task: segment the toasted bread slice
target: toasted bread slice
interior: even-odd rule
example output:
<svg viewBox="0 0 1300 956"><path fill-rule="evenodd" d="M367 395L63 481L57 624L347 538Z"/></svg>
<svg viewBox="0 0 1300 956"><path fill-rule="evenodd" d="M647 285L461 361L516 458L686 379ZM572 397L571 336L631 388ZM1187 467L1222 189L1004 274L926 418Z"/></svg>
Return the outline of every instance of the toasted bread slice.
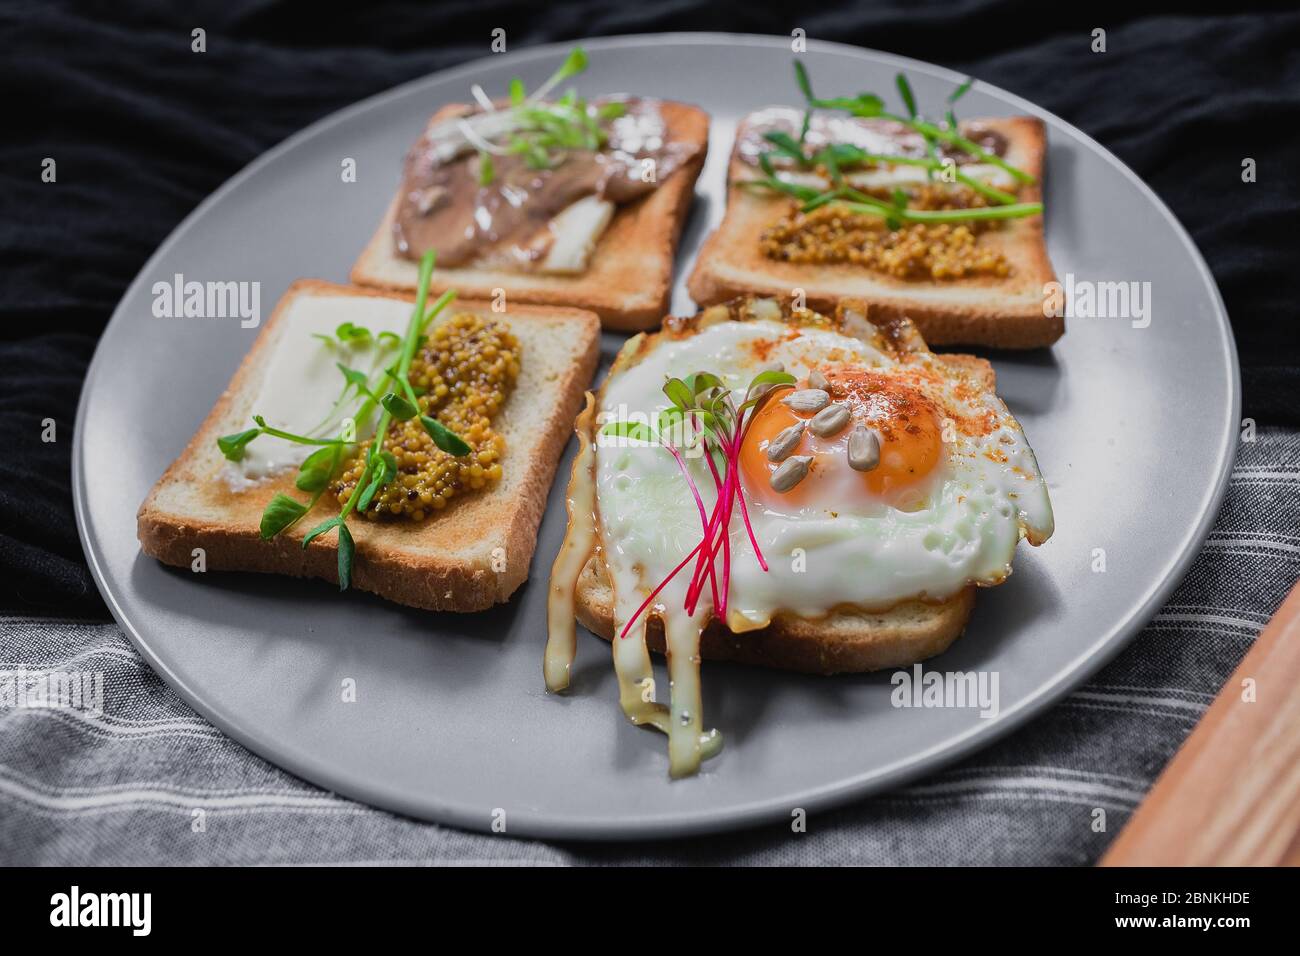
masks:
<svg viewBox="0 0 1300 956"><path fill-rule="evenodd" d="M908 600L881 612L843 607L817 618L781 613L765 628L736 634L713 618L701 638L701 657L706 660L725 660L814 674L857 673L907 665L943 653L962 633L972 612L976 587L972 585L943 601ZM576 617L586 628L606 640L614 639L613 591L604 562L597 553L585 564L576 589ZM866 308L860 301L843 300L837 311L854 317L843 323L843 333L865 338L878 331L896 351L929 351L924 340L906 319L872 320L873 326L861 324ZM687 333L705 323L742 319L743 304L735 301L709 309L691 318L670 318L665 324L671 334ZM973 377L991 391L995 386L995 372L985 359L967 355L942 355L944 363ZM635 363L643 350L652 347L652 336L642 336L639 348L621 350L596 398L599 407L607 381ZM649 616L647 643L652 652L665 654L664 628L658 615Z"/></svg>
<svg viewBox="0 0 1300 956"><path fill-rule="evenodd" d="M972 585L941 604L910 600L881 613L839 609L821 620L781 614L765 629L735 635L714 618L701 637L701 657L706 660L725 660L798 672L827 675L865 672L907 665L942 653L960 636L973 610L975 589ZM578 620L589 630L608 641L614 637L613 594L603 562L593 556L580 575L576 604ZM662 620L652 616L648 626L647 645L653 653L666 654Z"/></svg>
<svg viewBox="0 0 1300 956"><path fill-rule="evenodd" d="M708 142L709 117L704 111L686 104L665 101L660 105L672 139L697 144L698 152L649 195L619 208L592 255L588 268L578 276L553 275L473 267L442 269L435 273L432 292L454 287L467 297L492 300L498 289L504 291L507 302L573 306L597 312L606 328L633 332L655 326L669 308L675 251L694 195L694 185L705 160ZM374 235L352 268L351 281L362 285L412 291L416 288L419 263L396 255L392 226L398 203L395 197ZM466 108L450 104L431 119L431 126Z"/></svg>
<svg viewBox="0 0 1300 956"><path fill-rule="evenodd" d="M709 305L742 295L791 296L797 288L803 291L809 308L830 312L841 297L867 300L873 318L910 317L929 344L974 344L1006 348L1029 348L1050 345L1064 333L1064 318L1044 315L1044 285L1055 280L1046 249L1041 215L1008 221L1001 228L981 234L979 241L1008 258L1012 274L1004 278L988 276L938 281L898 279L851 264L810 265L776 261L762 254L758 238L785 215L791 200L736 184L758 174L733 151L729 171L728 205L721 226L705 241L687 285L696 304ZM1041 180L1045 150L1045 133L1040 120L1024 116L974 121L1007 137L1007 161ZM1018 196L1022 202L1041 201L1040 185L1023 185Z"/></svg>
<svg viewBox="0 0 1300 956"><path fill-rule="evenodd" d="M527 576L546 499L572 421L597 364L600 326L595 314L574 309L514 305L504 314L492 313L488 303L457 300L448 314L471 312L505 322L521 344L520 374L514 390L493 423L505 440L502 479L489 490L457 496L447 508L422 523L355 520L348 522L357 545L351 585L406 605L435 610L476 611L507 600ZM410 301L405 295L338 285L316 280L299 280L285 293L228 387L193 439L150 492L138 513L138 536L144 552L166 563L190 568L195 547L206 550L206 569L266 572L337 581L337 541L333 534L316 539L305 550L301 544L307 530L336 511L326 494L314 513L271 541L260 538L259 523L264 506L277 491L303 498L294 488L295 472L261 481L247 490L234 491L222 476L226 462L216 445L217 437L247 428L266 367L286 324L281 321L289 303L302 296L378 297Z"/></svg>

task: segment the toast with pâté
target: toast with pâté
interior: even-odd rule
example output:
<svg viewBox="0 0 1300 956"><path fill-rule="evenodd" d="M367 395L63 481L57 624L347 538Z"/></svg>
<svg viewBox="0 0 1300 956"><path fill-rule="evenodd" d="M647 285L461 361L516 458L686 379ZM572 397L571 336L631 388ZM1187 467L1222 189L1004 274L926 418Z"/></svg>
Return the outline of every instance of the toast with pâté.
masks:
<svg viewBox="0 0 1300 956"><path fill-rule="evenodd" d="M618 207L591 254L586 269L570 276L470 265L448 268L441 266L434 277L433 292L455 287L466 297L491 300L502 291L508 303L570 306L594 311L607 329L634 331L654 327L669 308L675 251L693 200L694 187L707 154L709 115L692 105L667 101L659 103L671 139L695 146L695 153L646 196ZM407 291L416 288L417 262L401 256L395 251L394 222L401 196L393 199L373 236L353 266L350 280L360 285ZM469 111L469 106L453 104L440 109L429 122L431 127Z"/></svg>

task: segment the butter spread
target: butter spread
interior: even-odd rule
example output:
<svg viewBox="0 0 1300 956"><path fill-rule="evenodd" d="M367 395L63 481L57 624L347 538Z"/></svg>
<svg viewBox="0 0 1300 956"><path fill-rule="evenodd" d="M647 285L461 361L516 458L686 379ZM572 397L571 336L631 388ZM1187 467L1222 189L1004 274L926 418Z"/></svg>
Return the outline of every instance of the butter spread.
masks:
<svg viewBox="0 0 1300 956"><path fill-rule="evenodd" d="M269 425L291 432L319 437L336 437L345 411L332 421L322 420L342 392L344 381L337 362L371 375L396 360L397 348L378 343L377 336L384 331L403 336L410 319L411 304L400 300L366 296L361 297L305 295L293 299L279 323L278 334L257 394L248 411L263 416ZM240 462L227 462L225 478L235 491L299 465L316 447L264 436L248 445ZM334 338L336 329L347 321L371 330L370 344L361 346L336 341L329 346L313 335ZM358 439L368 436L361 430Z"/></svg>

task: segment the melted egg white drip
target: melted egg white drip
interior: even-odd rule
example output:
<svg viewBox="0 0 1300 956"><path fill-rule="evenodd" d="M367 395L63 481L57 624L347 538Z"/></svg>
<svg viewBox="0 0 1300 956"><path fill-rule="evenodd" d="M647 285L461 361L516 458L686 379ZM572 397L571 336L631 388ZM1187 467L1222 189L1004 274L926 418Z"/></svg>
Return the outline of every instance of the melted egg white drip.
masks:
<svg viewBox="0 0 1300 956"><path fill-rule="evenodd" d="M817 618L844 604L881 610L910 599L946 600L971 583L996 584L1009 573L1011 556L1022 534L1037 544L1052 534L1052 510L1032 452L1004 404L989 392L967 401L946 394L947 405L960 417L992 410L1002 424L988 435L974 437L955 432L917 510L904 512L859 492L834 505L777 510L744 491L753 529L771 569L762 572L739 515L732 520L728 626L736 632L765 626L779 610ZM596 450L596 490L605 558L623 622L703 535L698 510L671 454L654 444L601 437ZM637 414L652 420L668 404L661 390L665 375L681 376L705 369L717 373L734 389L743 389L763 364L777 362L802 379L813 365L845 363L887 372L900 364L893 356L833 331L809 328L787 341L789 327L777 322L718 323L682 340L660 339L657 348L607 384L601 422ZM658 598L664 620L685 617L681 601L694 562ZM708 511L717 495L702 457L687 462ZM760 361L747 345L759 339L775 342ZM712 610L707 586L697 608L697 617ZM913 365L938 361L927 354L911 358Z"/></svg>
<svg viewBox="0 0 1300 956"><path fill-rule="evenodd" d="M637 610L629 593L621 601L615 593L612 650L623 712L633 724L653 726L670 737L670 770L675 777L694 773L702 760L716 755L723 742L717 730L703 731L699 667L699 641L708 616L707 609L694 616L667 614L666 643L669 661L671 707L658 702L646 639L648 618L642 616L624 637L622 633ZM565 538L552 568L548 609L548 637L544 660L544 675L548 689L554 693L567 689L576 652L575 595L581 573L589 557L600 554L594 478L595 450L590 439L594 404L592 394L587 392L587 405L574 426L580 441L569 484L567 506L569 520ZM686 585L680 582L663 591L661 601L683 603Z"/></svg>
<svg viewBox="0 0 1300 956"><path fill-rule="evenodd" d="M574 426L580 444L572 467L567 496L568 523L564 540L552 566L548 604L548 637L544 659L544 676L548 690L558 692L569 688L572 666L576 653L576 635L575 616L577 583L584 568L597 549L597 524L594 479L594 452L591 440L591 420L594 413L594 396L586 392L586 405Z"/></svg>
<svg viewBox="0 0 1300 956"><path fill-rule="evenodd" d="M716 729L703 730L703 705L700 678L700 638L709 617L709 605L702 605L692 617L683 610L689 577L679 575L659 593L654 607L664 626L670 684L668 706L658 701L646 638L648 615L642 613L626 636L620 636L646 596L644 592L615 587L613 657L620 690L620 703L626 716L633 724L654 726L668 735L670 772L675 778L695 774L702 760L713 756L721 749L722 737ZM621 564L621 556L614 561Z"/></svg>

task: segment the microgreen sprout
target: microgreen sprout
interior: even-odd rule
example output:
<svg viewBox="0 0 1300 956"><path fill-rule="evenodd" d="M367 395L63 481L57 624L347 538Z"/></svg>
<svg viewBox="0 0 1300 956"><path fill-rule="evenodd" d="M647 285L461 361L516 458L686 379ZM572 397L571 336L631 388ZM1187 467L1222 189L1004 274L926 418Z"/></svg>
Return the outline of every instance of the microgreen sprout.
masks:
<svg viewBox="0 0 1300 956"><path fill-rule="evenodd" d="M950 118L951 130L936 126L917 115L905 117L885 111L883 100L874 94L862 93L857 96L826 99L814 97L804 66L796 60L795 67L796 77L806 101L805 124L813 111L819 108L846 112L855 117L888 119L901 124L928 138L933 138L949 144L980 162L997 166L1022 183L1032 184L1037 181L1032 175L1008 163L1000 157L986 150L958 133L954 118ZM966 92L971 81L967 80L949 100L950 105ZM905 77L899 85L901 89L907 86Z"/></svg>
<svg viewBox="0 0 1300 956"><path fill-rule="evenodd" d="M695 565L685 597L684 610L693 616L704 588L708 583L717 619L726 622L731 561L730 526L737 504L756 558L763 572L769 569L750 523L740 478L739 455L748 430L762 405L779 389L793 386L795 378L788 373L770 370L759 373L751 381L739 406L720 376L703 371L683 378L668 377L662 390L672 404L659 415L657 432L643 423L613 422L601 429L603 434L648 440L656 439L672 454L693 495L704 537L652 591L625 624L619 636L624 638L662 589L694 560ZM679 449L666 436L675 429L704 442L704 458L715 486L716 498L710 513ZM721 554L721 571L716 564Z"/></svg>
<svg viewBox="0 0 1300 956"><path fill-rule="evenodd" d="M796 82L806 102L798 140L780 129L763 133L763 137L774 149L757 157L763 177L742 181L743 186L784 193L800 200L804 213L831 202L845 202L850 211L883 216L891 229L904 222L935 223L1018 218L1042 213L1042 203L1020 203L1015 195L961 172L952 159L940 158L937 144L941 141L983 163L1001 168L1019 182L1033 184L1036 178L960 135L952 106L970 89L974 79L967 79L948 97L945 128L926 121L918 111L915 95L905 75L897 74L895 82L907 116L890 113L879 96L867 92L854 97L819 98L814 94L805 66L797 60L794 66ZM890 203L845 186L843 169L875 165L899 165L923 168L930 180L938 172L945 172L956 181L991 201L994 206L949 210L911 210L897 192ZM850 144L832 143L810 153L806 137L816 109L838 110L860 118L877 118L895 121L923 136L929 156L915 157L872 153ZM824 168L831 182L827 190L783 179L775 169L775 156L791 161L800 169Z"/></svg>
<svg viewBox="0 0 1300 956"><path fill-rule="evenodd" d="M367 328L348 321L341 324L337 328L333 337L319 333L313 333L313 337L319 339L329 346L333 346L340 343L360 347L368 347L374 340L384 347L392 347L400 344L401 340L395 333L384 331L375 335Z"/></svg>
<svg viewBox="0 0 1300 956"><path fill-rule="evenodd" d="M945 116L949 129L955 131L958 125L953 108L957 101L961 99L970 89L974 81L974 77L968 77L964 82L957 87L947 98L948 107Z"/></svg>
<svg viewBox="0 0 1300 956"><path fill-rule="evenodd" d="M465 139L478 153L478 181L480 186L490 186L496 175L493 156L521 156L530 169L553 169L562 159L562 151L577 149L600 150L609 139L603 125L625 114L626 105L617 101L595 106L580 98L572 88L551 102L545 99L567 80L583 72L589 62L582 47L575 47L553 75L531 94L527 94L522 78L511 79L508 89L510 127L496 143L476 129L477 116L459 118L455 124ZM501 112L484 108L480 116Z"/></svg>
<svg viewBox="0 0 1300 956"><path fill-rule="evenodd" d="M895 76L895 82L907 112L909 120L914 123L919 119L919 115L914 94L906 75L900 72ZM933 136L923 132L924 140L930 159L936 162L940 160L937 144ZM927 167L927 177L933 179L934 167Z"/></svg>
<svg viewBox="0 0 1300 956"><path fill-rule="evenodd" d="M360 477L339 514L325 520L307 532L301 545L305 548L315 539L337 528L339 589L350 587L356 546L346 521L354 511L366 512L382 489L396 478L398 466L395 456L383 447L392 421L418 418L437 447L451 455L462 456L470 453L470 446L434 418L421 412L417 390L410 382L410 367L428 325L457 295L449 289L425 312L435 255L431 250L421 260L416 300L404 337L385 332L375 337L367 328L344 322L336 331L336 341L360 346L375 342L386 347L388 335L401 346L398 361L375 378L341 363L336 364L345 381L342 393L316 432L335 420L350 400L360 404L351 417L359 429L377 410L381 411ZM302 461L294 486L312 497L305 503L281 492L274 495L264 510L259 529L264 540L285 532L313 510L327 490L343 462L356 451L356 439L295 433L269 425L261 415L252 416L256 427L218 438L217 443L223 455L231 461L241 461L250 442L263 435L303 445L320 446ZM396 390L376 396L377 383L391 380Z"/></svg>

